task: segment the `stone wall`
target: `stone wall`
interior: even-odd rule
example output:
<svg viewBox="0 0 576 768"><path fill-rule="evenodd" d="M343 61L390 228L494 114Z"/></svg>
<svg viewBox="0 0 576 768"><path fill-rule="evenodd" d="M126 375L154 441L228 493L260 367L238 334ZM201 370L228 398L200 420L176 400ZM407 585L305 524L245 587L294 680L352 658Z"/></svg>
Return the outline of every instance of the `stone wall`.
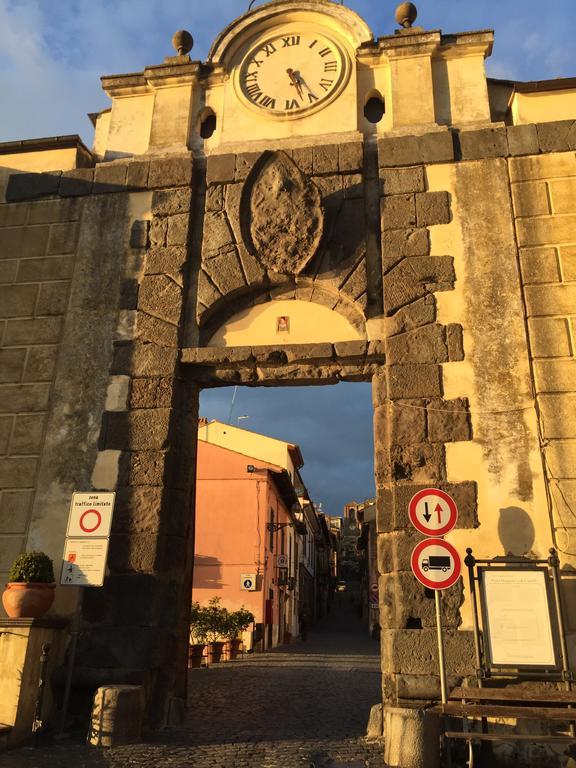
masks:
<svg viewBox="0 0 576 768"><path fill-rule="evenodd" d="M539 411L541 436L554 518L553 522L562 563L572 568L576 563L576 201L576 159L574 151L514 159L509 163L518 242L520 249L521 268L535 387ZM573 600L568 600L570 629L576 633L576 614L573 608ZM569 597L573 597L576 585L573 579L565 578Z"/></svg>
<svg viewBox="0 0 576 768"><path fill-rule="evenodd" d="M5 581L10 563L24 548L30 525L41 456L44 444L58 354L61 347L63 320L69 301L81 207L77 200L23 203L0 205L0 581Z"/></svg>

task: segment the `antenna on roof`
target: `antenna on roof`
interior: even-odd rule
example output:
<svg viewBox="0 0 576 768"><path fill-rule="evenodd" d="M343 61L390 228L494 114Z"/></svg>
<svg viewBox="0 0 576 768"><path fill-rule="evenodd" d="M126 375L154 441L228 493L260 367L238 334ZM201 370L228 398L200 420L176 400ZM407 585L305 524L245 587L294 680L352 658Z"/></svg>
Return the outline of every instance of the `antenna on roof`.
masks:
<svg viewBox="0 0 576 768"><path fill-rule="evenodd" d="M228 424L231 425L232 421L232 416L235 403L237 395L238 388L236 385L234 388L228 419Z"/></svg>

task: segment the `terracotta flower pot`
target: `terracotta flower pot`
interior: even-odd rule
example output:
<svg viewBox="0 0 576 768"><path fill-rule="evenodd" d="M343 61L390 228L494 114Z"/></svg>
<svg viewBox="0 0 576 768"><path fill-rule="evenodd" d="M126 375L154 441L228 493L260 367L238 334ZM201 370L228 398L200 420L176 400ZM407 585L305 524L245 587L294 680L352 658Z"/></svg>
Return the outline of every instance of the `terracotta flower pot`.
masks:
<svg viewBox="0 0 576 768"><path fill-rule="evenodd" d="M201 667L205 649L205 644L193 644L189 645L188 668L199 668Z"/></svg>
<svg viewBox="0 0 576 768"><path fill-rule="evenodd" d="M222 657L224 646L224 642L213 642L208 645L208 655L209 663L213 664L220 662Z"/></svg>
<svg viewBox="0 0 576 768"><path fill-rule="evenodd" d="M10 618L40 618L48 611L54 601L56 584L9 582L2 596L3 607Z"/></svg>
<svg viewBox="0 0 576 768"><path fill-rule="evenodd" d="M241 655L242 641L243 640L237 639L229 641L229 653L231 661L232 660L236 659Z"/></svg>

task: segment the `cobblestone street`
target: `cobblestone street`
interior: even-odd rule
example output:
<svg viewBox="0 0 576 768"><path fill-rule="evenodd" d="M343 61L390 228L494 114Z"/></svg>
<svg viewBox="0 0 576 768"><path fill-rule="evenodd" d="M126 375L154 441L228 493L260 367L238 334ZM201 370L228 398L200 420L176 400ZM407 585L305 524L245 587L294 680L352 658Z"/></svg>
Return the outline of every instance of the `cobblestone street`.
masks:
<svg viewBox="0 0 576 768"><path fill-rule="evenodd" d="M68 742L36 749L27 748L0 754L0 768L123 768L127 766L152 768L382 768L382 744L365 742L364 736L371 706L380 699L379 644L371 639L355 614L346 606L321 622L310 632L308 641L291 644L267 653L190 672L190 694L188 715L184 724L139 745L102 750L88 747L78 742ZM347 604L347 595L338 595Z"/></svg>

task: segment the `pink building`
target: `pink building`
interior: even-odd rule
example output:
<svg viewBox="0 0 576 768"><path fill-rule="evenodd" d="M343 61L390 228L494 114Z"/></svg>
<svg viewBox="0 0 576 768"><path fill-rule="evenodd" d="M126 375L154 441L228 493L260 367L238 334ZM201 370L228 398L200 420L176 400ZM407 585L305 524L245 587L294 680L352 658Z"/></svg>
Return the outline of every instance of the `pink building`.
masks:
<svg viewBox="0 0 576 768"><path fill-rule="evenodd" d="M206 605L213 596L219 596L224 607L234 611L244 606L255 614L255 633L245 638L249 648L253 642L256 648L268 648L287 641L297 629L298 606L295 591L298 556L295 529L298 523L293 510L298 501L289 473L281 467L199 439L198 446L195 551L192 599Z"/></svg>

